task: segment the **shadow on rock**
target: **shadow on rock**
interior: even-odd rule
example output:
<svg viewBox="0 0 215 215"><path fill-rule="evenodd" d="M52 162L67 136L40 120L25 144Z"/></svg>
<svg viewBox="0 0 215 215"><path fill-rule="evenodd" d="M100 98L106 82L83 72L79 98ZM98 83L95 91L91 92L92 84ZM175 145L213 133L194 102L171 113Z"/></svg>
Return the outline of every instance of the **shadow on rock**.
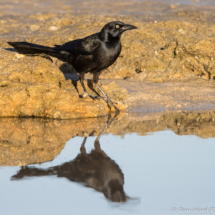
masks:
<svg viewBox="0 0 215 215"><path fill-rule="evenodd" d="M94 143L94 149L88 154L86 153L85 144L88 137L85 137L82 144L80 148L80 152L74 160L70 161L58 166L51 167L47 169L42 169L34 167L30 167L26 166L22 167L16 175L12 176L11 180L19 180L25 177L50 176L56 175L58 177L64 177L68 179L73 182L84 183L88 187L92 188L99 192L102 192L106 198L114 202L125 202L128 198L125 193L123 188L124 182L124 176L119 166L101 149L99 140L102 135L116 118L117 117L109 118L107 122L102 132L99 134ZM93 136L95 131L94 131L88 136Z"/></svg>
<svg viewBox="0 0 215 215"><path fill-rule="evenodd" d="M12 48L3 48L6 50L11 52L15 52L18 53L17 50L16 50Z"/></svg>
<svg viewBox="0 0 215 215"><path fill-rule="evenodd" d="M66 63L63 63L59 65L60 72L61 71L64 75L66 80L69 80L70 79L74 81L78 81L79 79L79 75L76 73L74 69L70 64Z"/></svg>

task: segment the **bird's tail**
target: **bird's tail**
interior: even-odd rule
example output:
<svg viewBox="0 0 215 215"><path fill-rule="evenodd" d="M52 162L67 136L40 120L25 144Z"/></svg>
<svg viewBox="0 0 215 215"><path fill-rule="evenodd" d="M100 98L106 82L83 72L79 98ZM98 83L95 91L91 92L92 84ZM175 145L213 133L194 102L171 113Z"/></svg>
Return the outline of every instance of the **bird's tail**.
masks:
<svg viewBox="0 0 215 215"><path fill-rule="evenodd" d="M14 47L19 53L24 54L41 54L41 53L50 55L55 57L58 53L53 49L55 48L40 45L24 42L8 42L8 44Z"/></svg>
<svg viewBox="0 0 215 215"><path fill-rule="evenodd" d="M34 167L23 166L17 173L17 174L12 176L11 179L12 180L17 180L21 179L25 177L31 177L42 176L57 175L57 169L51 168L45 169L41 169Z"/></svg>

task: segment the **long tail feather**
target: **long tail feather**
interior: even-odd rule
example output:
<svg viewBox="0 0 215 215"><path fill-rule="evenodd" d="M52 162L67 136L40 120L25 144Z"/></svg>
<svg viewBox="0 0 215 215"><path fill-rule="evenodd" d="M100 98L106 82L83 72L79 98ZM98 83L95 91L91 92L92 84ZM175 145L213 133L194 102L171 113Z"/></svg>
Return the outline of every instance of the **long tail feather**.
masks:
<svg viewBox="0 0 215 215"><path fill-rule="evenodd" d="M8 44L14 47L19 53L24 54L37 54L42 53L47 54L56 53L56 52L53 48L40 45L24 42L8 42Z"/></svg>

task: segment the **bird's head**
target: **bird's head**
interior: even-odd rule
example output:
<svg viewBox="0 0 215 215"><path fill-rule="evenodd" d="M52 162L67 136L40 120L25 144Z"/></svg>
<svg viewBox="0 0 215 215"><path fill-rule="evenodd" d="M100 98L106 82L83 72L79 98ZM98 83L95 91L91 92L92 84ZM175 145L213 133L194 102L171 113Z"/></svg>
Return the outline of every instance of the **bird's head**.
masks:
<svg viewBox="0 0 215 215"><path fill-rule="evenodd" d="M106 185L103 190L103 192L105 196L105 197L114 202L125 202L130 198L128 197L127 197L125 193L123 188L123 184L120 180L116 178L117 179L111 179Z"/></svg>
<svg viewBox="0 0 215 215"><path fill-rule="evenodd" d="M99 34L100 39L105 42L111 42L115 40L120 40L122 33L128 30L136 29L138 27L136 27L132 25L122 23L124 22L117 21L113 21L108 23L104 26Z"/></svg>

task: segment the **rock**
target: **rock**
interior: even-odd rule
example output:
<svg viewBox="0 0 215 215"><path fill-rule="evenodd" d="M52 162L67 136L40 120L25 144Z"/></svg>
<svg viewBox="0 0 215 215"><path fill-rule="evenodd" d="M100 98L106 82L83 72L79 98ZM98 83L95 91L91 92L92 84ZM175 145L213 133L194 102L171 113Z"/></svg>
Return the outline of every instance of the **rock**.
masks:
<svg viewBox="0 0 215 215"><path fill-rule="evenodd" d="M54 31L59 30L59 26L50 26L48 30L50 31Z"/></svg>
<svg viewBox="0 0 215 215"><path fill-rule="evenodd" d="M147 22L143 22L131 16L123 16L124 23L131 23L139 27L133 31L129 31L124 34L122 38L122 51L119 57L115 63L101 74L101 79L117 79L130 78L140 80L149 80L155 82L167 81L175 79L185 79L199 76L203 78L212 80L215 78L214 63L214 47L215 41L212 35L215 33L215 29L213 21L202 22L201 19L206 19L210 15L198 12L181 12L167 16L169 20L163 21L159 20ZM104 24L112 20L123 18L119 16L99 16L83 15L73 16L69 14L62 15L58 14L50 14L40 13L40 14L29 15L29 19L39 20L38 23L31 24L30 27L26 27L21 18L17 15L17 20L13 20L2 23L1 30L2 32L6 31L11 34L13 32L14 38L23 38L23 34L23 30L29 29L28 38L24 38L29 42L52 46L64 43L70 40L81 38L100 31ZM7 43L7 36L0 38L0 47L9 47ZM67 66L61 66L65 64L57 63L61 70L68 70L69 74L75 72ZM35 34L31 31L40 29L40 34ZM14 29L15 25L16 31Z"/></svg>
<svg viewBox="0 0 215 215"><path fill-rule="evenodd" d="M127 33L122 39L122 52L116 63L102 74L100 78L119 78L132 77L141 80L149 80L155 82L165 81L175 79L185 79L199 75L204 78L213 80L215 76L214 67L214 40L205 33L212 29L210 33L214 32L213 26L205 26L200 23L173 21L163 21L165 22L160 22L155 25L147 24L137 24L138 28L135 32L135 40L132 40L132 32ZM198 28L198 32L194 34L197 30ZM147 75L142 75L144 73Z"/></svg>
<svg viewBox="0 0 215 215"><path fill-rule="evenodd" d="M122 38L122 51L116 62L101 74L100 79L129 79L129 82L134 82L135 88L133 88L134 95L131 90L130 86L120 85L115 81L109 85L105 85L100 82L104 90L110 97L114 101L119 103L119 107L124 110L129 101L135 102L135 97L142 106L138 106L138 111L146 107L154 110L159 101L160 108L175 109L183 109L188 103L191 108L191 103L194 105L197 100L190 102L192 96L197 97L196 92L197 88L202 87L202 83L197 83L195 88L189 87L186 83L188 93L184 94L175 84L168 88L168 93L164 88L160 88L160 84L172 80L178 80L184 82L201 78L211 81L212 86L215 78L214 62L215 56L214 50L215 38L214 40L215 29L213 21L204 22L202 18L206 19L208 15L201 13L184 11L168 17L168 21L163 18L156 17L156 21L149 17L142 17L143 21L132 16L109 16L83 15L73 16L70 14L37 14L25 17L28 22L40 27L38 34L31 31L28 24L23 23L22 17L17 15L17 20L8 20L2 23L1 28L2 31L7 30L10 35L14 35L14 42L22 38L28 42L51 46L64 43L70 40L81 38L100 31L104 24L115 19L136 25L138 29L126 32ZM65 80L62 71L68 79L78 80L78 76L70 65L63 63L58 60L46 56L40 57L29 57L1 49L0 63L0 94L3 99L0 103L0 116L33 116L57 118L71 118L100 116L109 112L104 101L93 101L88 98L82 99L78 97L84 92L78 82L77 84L79 95L70 80ZM145 89L141 88L139 92L137 90L139 86L144 85L149 82L156 82L158 89L156 93L152 94L152 88ZM210 89L205 86L212 93L206 95L201 90L201 99L209 101L213 103L213 87ZM0 46L4 48L12 48L6 43L8 34L4 34L0 39ZM176 89L180 95L180 101L170 94ZM23 38L23 31L27 31L28 38ZM129 97L132 93L133 98L129 99L127 90L129 90ZM151 101L156 103L148 105ZM188 102L183 102L185 97ZM132 102L128 105L133 106ZM88 89L92 94L94 93Z"/></svg>
<svg viewBox="0 0 215 215"><path fill-rule="evenodd" d="M17 116L22 117L39 117L63 119L102 116L106 115L109 111L108 107L104 101L93 100L90 98L79 98L79 94L70 80L66 81L64 75L58 68L58 67L49 60L41 57L30 57L26 56L16 59L16 53L4 50L1 50L0 62L2 66L0 80L0 117L7 116L13 117ZM114 91L116 86L116 90L122 91L124 90L114 83L111 88L107 88L107 92L113 100L118 100L123 101L123 97L118 98ZM117 107L123 111L127 106L120 101ZM77 87L82 95L80 83L78 81ZM125 89L123 96L127 97L126 90ZM87 90L91 90L87 88Z"/></svg>
<svg viewBox="0 0 215 215"><path fill-rule="evenodd" d="M40 27L41 26L35 25L31 25L30 27L31 31L37 31Z"/></svg>

